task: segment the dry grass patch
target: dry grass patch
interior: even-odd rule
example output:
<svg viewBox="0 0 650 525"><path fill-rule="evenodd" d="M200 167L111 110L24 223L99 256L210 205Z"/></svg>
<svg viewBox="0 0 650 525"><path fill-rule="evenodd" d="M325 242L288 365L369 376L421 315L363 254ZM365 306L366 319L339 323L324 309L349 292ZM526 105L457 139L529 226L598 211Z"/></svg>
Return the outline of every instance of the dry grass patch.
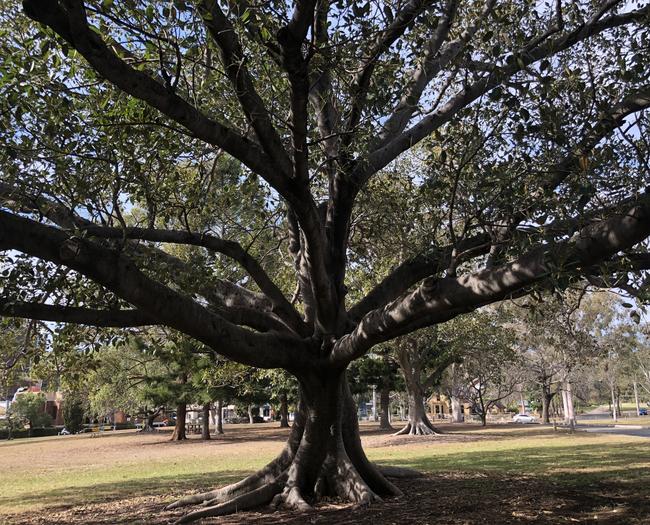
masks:
<svg viewBox="0 0 650 525"><path fill-rule="evenodd" d="M371 459L383 464L408 466L425 472L427 476L417 480L398 480L406 495L403 500L387 501L362 512L332 503L319 506L319 512L308 516L262 511L213 520L217 523L375 523L521 523L526 521L557 523L594 520L596 515L599 523L641 523L650 512L645 495L650 491L650 465L646 459L650 440L636 437L579 433L569 434L538 426L495 426L484 429L470 426L447 426L445 436L393 436L378 431L374 425L362 426L363 442ZM0 442L0 522L16 524L169 523L183 511L162 512L165 504L182 495L235 481L266 463L281 449L288 432L271 425L234 425L226 429L225 437L206 442L195 439L179 443L168 442L169 434L144 435L126 431L94 438L86 435Z"/></svg>

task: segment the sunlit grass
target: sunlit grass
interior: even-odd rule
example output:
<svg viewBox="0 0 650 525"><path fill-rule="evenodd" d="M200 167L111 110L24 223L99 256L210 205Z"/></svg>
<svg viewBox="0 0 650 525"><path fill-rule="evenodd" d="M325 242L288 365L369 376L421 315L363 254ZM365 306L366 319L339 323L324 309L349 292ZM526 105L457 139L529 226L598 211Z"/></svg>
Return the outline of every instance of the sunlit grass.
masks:
<svg viewBox="0 0 650 525"><path fill-rule="evenodd" d="M283 446L283 435L267 437L251 436L247 439L204 443L197 440L179 445L164 442L165 437L145 438L135 433L118 437L105 437L93 440L80 436L69 438L44 438L0 443L0 513L13 513L133 497L137 494L174 496L192 489L202 490L234 481L267 463ZM571 434L537 426L507 427L495 429L467 429L458 439L453 436L464 428L455 429L444 441L411 442L405 445L367 448L371 460L384 464L410 467L429 473L486 473L544 478L560 484L579 485L600 481L632 483L650 490L650 463L646 460L649 440L636 437L579 433Z"/></svg>

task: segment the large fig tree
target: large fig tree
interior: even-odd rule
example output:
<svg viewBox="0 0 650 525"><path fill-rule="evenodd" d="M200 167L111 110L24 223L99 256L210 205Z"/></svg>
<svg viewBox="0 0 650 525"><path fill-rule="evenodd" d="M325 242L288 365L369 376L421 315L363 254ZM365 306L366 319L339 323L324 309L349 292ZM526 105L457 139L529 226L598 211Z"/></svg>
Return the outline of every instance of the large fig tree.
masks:
<svg viewBox="0 0 650 525"><path fill-rule="evenodd" d="M325 495L364 505L399 492L365 456L360 444L356 414L343 371L377 344L496 302L552 287L564 287L584 275L603 283L632 285L649 260L642 247L650 232L647 108L650 104L648 2L471 0L328 1L104 0L25 0L21 6L2 0L0 110L0 249L4 252L1 315L118 328L160 324L186 334L231 360L256 367L285 369L300 381L300 405L286 448L267 467L234 485L179 501L177 505L209 503L183 520L221 514L270 502L304 511Z"/></svg>

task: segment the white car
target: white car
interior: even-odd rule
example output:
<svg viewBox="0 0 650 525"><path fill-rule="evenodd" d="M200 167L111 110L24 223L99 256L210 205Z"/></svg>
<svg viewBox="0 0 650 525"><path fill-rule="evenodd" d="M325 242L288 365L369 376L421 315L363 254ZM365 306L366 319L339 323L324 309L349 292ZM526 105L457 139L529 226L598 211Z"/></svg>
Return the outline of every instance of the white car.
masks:
<svg viewBox="0 0 650 525"><path fill-rule="evenodd" d="M513 417L513 422L516 423L528 424L529 423L535 423L536 419L532 416L528 414L518 414Z"/></svg>

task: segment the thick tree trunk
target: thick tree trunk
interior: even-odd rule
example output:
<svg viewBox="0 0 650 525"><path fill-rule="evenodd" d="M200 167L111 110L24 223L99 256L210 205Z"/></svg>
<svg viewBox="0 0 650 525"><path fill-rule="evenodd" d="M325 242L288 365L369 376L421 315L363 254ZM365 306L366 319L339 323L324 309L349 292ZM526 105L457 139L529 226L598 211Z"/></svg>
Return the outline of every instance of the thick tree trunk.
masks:
<svg viewBox="0 0 650 525"><path fill-rule="evenodd" d="M218 399L216 405L216 434L224 434L223 427L223 399Z"/></svg>
<svg viewBox="0 0 650 525"><path fill-rule="evenodd" d="M434 427L427 417L424 402L424 392L422 384L422 372L418 349L415 341L409 341L405 345L398 348L398 362L404 376L406 386L408 402L408 424L394 435L401 435L405 434L416 435L428 435L441 433Z"/></svg>
<svg viewBox="0 0 650 525"><path fill-rule="evenodd" d="M280 396L280 428L289 428L288 413L288 401L286 392L282 392Z"/></svg>
<svg viewBox="0 0 650 525"><path fill-rule="evenodd" d="M169 506L173 508L185 505L202 504L206 506L181 518L178 523L185 523L210 516L224 515L270 503L279 506L300 510L309 510L314 502L327 497L362 505L368 504L382 497L401 495L400 491L382 475L378 468L368 461L361 447L355 406L344 377L339 370L328 374L321 373L300 377L301 399L288 442L278 457L260 471L233 485L203 494L188 496Z"/></svg>
<svg viewBox="0 0 650 525"><path fill-rule="evenodd" d="M618 409L615 391L613 385L610 389L611 393L611 397L612 417L615 422L616 422L618 418Z"/></svg>
<svg viewBox="0 0 650 525"><path fill-rule="evenodd" d="M210 440L210 412L211 404L207 403L202 406L202 440Z"/></svg>
<svg viewBox="0 0 650 525"><path fill-rule="evenodd" d="M176 413L177 414L175 426L171 439L173 441L181 441L187 439L186 432L186 423L187 405L184 403L178 403Z"/></svg>
<svg viewBox="0 0 650 525"><path fill-rule="evenodd" d="M139 431L144 433L151 432L155 432L158 430L154 426L154 421L160 411L153 412L155 413L147 414L143 422L143 428Z"/></svg>
<svg viewBox="0 0 650 525"><path fill-rule="evenodd" d="M418 385L411 384L408 393L408 422L405 427L399 431L394 435L402 435L406 434L415 435L429 435L441 433L430 421L427 416L424 401L424 396Z"/></svg>
<svg viewBox="0 0 650 525"><path fill-rule="evenodd" d="M550 391L550 386L546 384L542 386L542 394L541 398L542 402L542 424L550 424L550 405L553 398L555 394Z"/></svg>
<svg viewBox="0 0 650 525"><path fill-rule="evenodd" d="M247 408L248 412L249 424L253 424L254 422L252 409L253 409L252 405L249 404Z"/></svg>
<svg viewBox="0 0 650 525"><path fill-rule="evenodd" d="M637 416L640 416L640 412L641 408L640 403L636 378L636 376L633 381L633 389L635 401L636 412Z"/></svg>
<svg viewBox="0 0 650 525"><path fill-rule="evenodd" d="M575 427L575 418L573 405L572 390L571 383L565 380L563 387L563 391L562 391L564 410L565 424L569 426L572 431Z"/></svg>
<svg viewBox="0 0 650 525"><path fill-rule="evenodd" d="M461 405L460 400L456 395L450 396L451 404L451 419L452 423L462 423L464 419L461 410Z"/></svg>
<svg viewBox="0 0 650 525"><path fill-rule="evenodd" d="M380 390L380 429L385 430L392 430L393 428L390 423L389 412L390 394L390 390L385 381L384 384Z"/></svg>

